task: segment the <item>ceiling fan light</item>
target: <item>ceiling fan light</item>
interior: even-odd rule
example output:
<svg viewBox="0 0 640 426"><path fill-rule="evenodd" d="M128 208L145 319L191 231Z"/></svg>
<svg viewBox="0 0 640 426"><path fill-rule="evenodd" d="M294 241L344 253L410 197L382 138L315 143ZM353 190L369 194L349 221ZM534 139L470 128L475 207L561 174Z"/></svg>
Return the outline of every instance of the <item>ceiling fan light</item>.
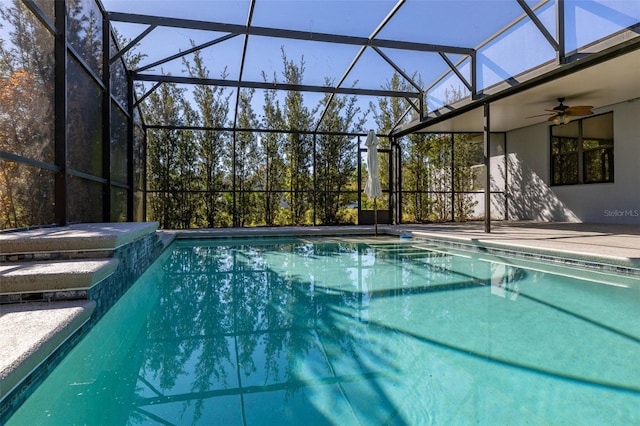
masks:
<svg viewBox="0 0 640 426"><path fill-rule="evenodd" d="M557 116L553 119L553 123L556 125L559 125L560 123L560 118L561 117Z"/></svg>
<svg viewBox="0 0 640 426"><path fill-rule="evenodd" d="M566 114L563 118L563 120L564 124L568 124L570 121L570 117L567 115Z"/></svg>

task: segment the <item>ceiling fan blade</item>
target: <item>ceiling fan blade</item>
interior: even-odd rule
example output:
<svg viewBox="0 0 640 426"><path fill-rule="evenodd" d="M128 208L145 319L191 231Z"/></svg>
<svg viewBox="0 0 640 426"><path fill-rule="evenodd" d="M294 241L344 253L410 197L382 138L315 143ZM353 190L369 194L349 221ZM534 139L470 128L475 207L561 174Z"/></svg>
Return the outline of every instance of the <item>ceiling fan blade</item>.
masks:
<svg viewBox="0 0 640 426"><path fill-rule="evenodd" d="M568 113L565 115L572 116L583 116L592 115L594 114L593 111L583 111L581 112L574 112Z"/></svg>
<svg viewBox="0 0 640 426"><path fill-rule="evenodd" d="M556 115L552 113L544 113L546 114L541 114L525 117L525 119L527 119L539 117L545 116Z"/></svg>
<svg viewBox="0 0 640 426"><path fill-rule="evenodd" d="M569 115L579 116L580 115L589 115L593 114L592 110L593 106L577 106L573 107L568 107L565 113Z"/></svg>
<svg viewBox="0 0 640 426"><path fill-rule="evenodd" d="M549 115L548 121L552 122L558 118L562 121L569 121L569 116L584 116L593 114L593 106L582 105L576 106L571 107L563 104L565 98L558 98L559 104L552 109L544 109L548 113L546 114L535 115L527 118L531 118Z"/></svg>

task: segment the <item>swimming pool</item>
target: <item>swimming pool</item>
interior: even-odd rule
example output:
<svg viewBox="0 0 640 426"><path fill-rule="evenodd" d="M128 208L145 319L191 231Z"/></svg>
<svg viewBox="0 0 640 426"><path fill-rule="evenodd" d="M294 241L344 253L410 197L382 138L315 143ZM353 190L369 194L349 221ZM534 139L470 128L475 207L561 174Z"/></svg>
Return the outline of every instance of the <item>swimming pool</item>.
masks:
<svg viewBox="0 0 640 426"><path fill-rule="evenodd" d="M421 240L380 237L375 239L289 239L182 241L174 243L85 337L9 420L7 424L227 424L231 425L300 424L640 424L640 279L509 258L429 244Z"/></svg>

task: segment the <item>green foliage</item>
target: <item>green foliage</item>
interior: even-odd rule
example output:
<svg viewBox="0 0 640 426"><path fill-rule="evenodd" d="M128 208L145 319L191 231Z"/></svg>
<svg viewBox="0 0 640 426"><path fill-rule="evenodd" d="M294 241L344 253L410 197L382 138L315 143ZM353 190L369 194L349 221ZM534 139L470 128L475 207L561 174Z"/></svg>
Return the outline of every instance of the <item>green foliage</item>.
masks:
<svg viewBox="0 0 640 426"><path fill-rule="evenodd" d="M149 199L149 206L152 220L157 220L162 228L178 228L191 221L191 217L180 217L185 213L191 210L183 211L180 205L185 202L184 195L177 192L185 189L186 179L182 178L192 174L189 165L185 171L184 167L193 156L192 147L188 145L189 134L174 130L163 130L148 131L147 152L147 176L148 188L153 192ZM185 97L184 90L172 84L164 84L147 98L147 102L143 105L147 120L154 122L161 122L176 126L183 125L191 115L182 113L191 109Z"/></svg>
<svg viewBox="0 0 640 426"><path fill-rule="evenodd" d="M54 67L53 38L37 19L24 5L22 1L0 2L0 26L2 33L0 40L0 151L6 152L54 164L54 128L53 87ZM23 227L38 224L50 224L54 221L53 173L37 167L32 167L0 158L0 229Z"/></svg>
<svg viewBox="0 0 640 426"><path fill-rule="evenodd" d="M222 190L230 189L228 180L229 170L225 166L231 164L231 135L227 132L210 130L196 132L194 143L198 147L199 187L203 191L204 213L204 226L211 227L221 226L222 223L228 223L228 218L221 217L230 209L229 201L222 196ZM195 119L198 120L194 124L209 128L223 128L227 123L230 94L225 94L224 88L206 85L194 85L193 95L196 111ZM183 62L190 76L203 79L209 78L209 72L203 62L199 51L194 54L192 65L186 58ZM222 72L222 78L226 78L226 72Z"/></svg>
<svg viewBox="0 0 640 426"><path fill-rule="evenodd" d="M234 189L237 194L235 213L236 221L234 225L239 227L258 223L259 219L258 200L258 194L252 191L258 188L258 171L260 166L259 157L258 135L254 132L241 131L236 133L234 154L232 168L235 178ZM247 129L258 127L258 121L251 103L255 90L241 90L239 96L237 127Z"/></svg>
<svg viewBox="0 0 640 426"><path fill-rule="evenodd" d="M478 188L472 187L479 169L475 166L482 164L482 151L473 135L463 134L458 135L442 134L414 134L399 140L402 150L403 220L409 222L438 222L454 220L461 221L467 220L476 204L471 193ZM401 118L409 105L406 100L395 98L390 99L380 98L377 105L372 105L379 133L387 132L395 125L402 122ZM388 90L402 91L410 89L409 83L403 80L398 73L383 87ZM445 90L447 102L453 102L464 96L462 89ZM388 165L381 160L381 176L386 176ZM363 205L368 207L370 203L363 201ZM420 78L411 77L420 83Z"/></svg>
<svg viewBox="0 0 640 426"><path fill-rule="evenodd" d="M255 90L241 89L237 94L238 103L235 123L230 123L233 90L208 85L180 86L163 82L140 105L146 124L163 124L167 129L146 129L147 219L158 221L162 228L209 227L356 223L358 139L344 134L362 132L368 112L360 110L355 96L326 95L313 107L308 107L302 92L265 90L262 111L254 111ZM53 37L20 0L0 3L0 25L7 37L0 42L0 150L54 165L53 79L54 72ZM455 164L451 164L451 139L438 135L413 135L403 140L404 188L413 192L405 197L405 214L415 221L448 220L451 215L452 191L463 193L472 190L478 145L470 140L455 140ZM53 173L7 160L0 160L0 228L50 223L53 209ZM83 149L70 149L69 168L101 177L103 142L101 127L101 90L75 61L70 61L68 115L74 124L68 138ZM69 0L69 44L96 76L102 75L102 20L98 9L80 0ZM400 122L410 104L403 98L384 98L371 105L379 133L387 133ZM270 77L262 73L265 82L299 85L304 82L305 60L291 61L282 48L283 74ZM190 77L204 79L211 78L200 51L183 60L184 68ZM118 62L111 66L111 85L115 99L123 104L126 88L125 68ZM466 195L455 197L456 219L462 220L474 206ZM407 91L411 85L396 74L385 85L386 90ZM122 58L129 69L136 69L145 56L128 51ZM387 153L381 155L382 188L389 190ZM142 142L136 142L134 167L140 167L143 153ZM73 196L98 212L87 200L99 199L87 192ZM130 43L115 33L113 44L121 47ZM48 16L53 16L52 2L41 2ZM378 207L389 205L387 192L378 201ZM389 139L380 138L381 148L389 148ZM143 189L141 178L134 183L136 189ZM122 192L114 194L113 200L123 200ZM96 187L79 184L84 192ZM363 207L373 207L364 196ZM449 93L452 99L461 96L456 92ZM330 87L334 83L326 78L325 84ZM140 126L138 140L144 140ZM117 205L111 211L123 212Z"/></svg>
<svg viewBox="0 0 640 426"><path fill-rule="evenodd" d="M269 226L275 225L283 199L282 194L278 191L284 187L284 163L281 148L284 144L284 135L280 133L274 133L268 132L261 135L258 148L258 159L260 163L257 178L258 187L263 195L258 197L263 214L263 223ZM264 109L261 122L263 127L267 129L275 129L282 128L283 122L282 112L277 97L277 90L265 90L264 97ZM263 71L263 79L267 81L266 75Z"/></svg>
<svg viewBox="0 0 640 426"><path fill-rule="evenodd" d="M308 134L299 132L310 128L314 112L309 110L304 103L303 94L299 92L288 91L285 97L283 112L283 124L285 129L293 131L285 136L284 153L289 191L285 196L290 209L290 223L297 225L308 223L305 219L305 215L311 204L312 179L311 175L312 165L312 137ZM282 48L282 57L284 68L283 75L285 84L302 84L304 69L304 58L297 64L287 58L285 51Z"/></svg>
<svg viewBox="0 0 640 426"><path fill-rule="evenodd" d="M353 197L347 190L353 184L357 170L357 138L344 135L321 134L316 137L316 160L315 164L316 176L316 186L318 217L322 224L336 224L353 221L349 215L345 215L344 210ZM362 132L366 116L357 105L357 98L353 96L331 96L326 94L323 101L326 106L324 118L317 129L322 132L335 132L339 133L356 132ZM326 85L330 85L330 81L326 79Z"/></svg>
<svg viewBox="0 0 640 426"><path fill-rule="evenodd" d="M481 134L456 134L454 137L454 162L453 189L457 194L454 201L455 220L460 221L467 220L477 202L473 200L472 196L469 192L479 189L483 189L483 187L475 188L473 183L477 180L479 171L483 170L483 140Z"/></svg>

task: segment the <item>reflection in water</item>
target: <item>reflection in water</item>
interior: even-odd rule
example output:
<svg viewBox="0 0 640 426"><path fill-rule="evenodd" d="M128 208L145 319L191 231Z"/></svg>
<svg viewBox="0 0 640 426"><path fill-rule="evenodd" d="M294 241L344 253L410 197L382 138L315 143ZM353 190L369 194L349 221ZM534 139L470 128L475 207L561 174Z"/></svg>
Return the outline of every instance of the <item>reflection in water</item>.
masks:
<svg viewBox="0 0 640 426"><path fill-rule="evenodd" d="M85 424L97 419L111 424L440 424L477 422L522 423L523 416L533 423L549 423L561 418L575 422L585 404L599 407L595 419L637 420L640 370L624 357L639 350L640 326L613 317L626 318L638 308L638 286L624 296L614 292L620 288L578 281L508 265L459 256L417 244L390 242L285 242L276 244L264 242L178 244L162 257L107 315L8 423L34 423L34 419L45 419L50 424ZM622 356L617 365L611 365L611 353L602 345L614 345ZM616 315L602 310L602 301L616 299ZM567 411L567 401L577 401L575 410ZM606 362L607 368L593 368Z"/></svg>

